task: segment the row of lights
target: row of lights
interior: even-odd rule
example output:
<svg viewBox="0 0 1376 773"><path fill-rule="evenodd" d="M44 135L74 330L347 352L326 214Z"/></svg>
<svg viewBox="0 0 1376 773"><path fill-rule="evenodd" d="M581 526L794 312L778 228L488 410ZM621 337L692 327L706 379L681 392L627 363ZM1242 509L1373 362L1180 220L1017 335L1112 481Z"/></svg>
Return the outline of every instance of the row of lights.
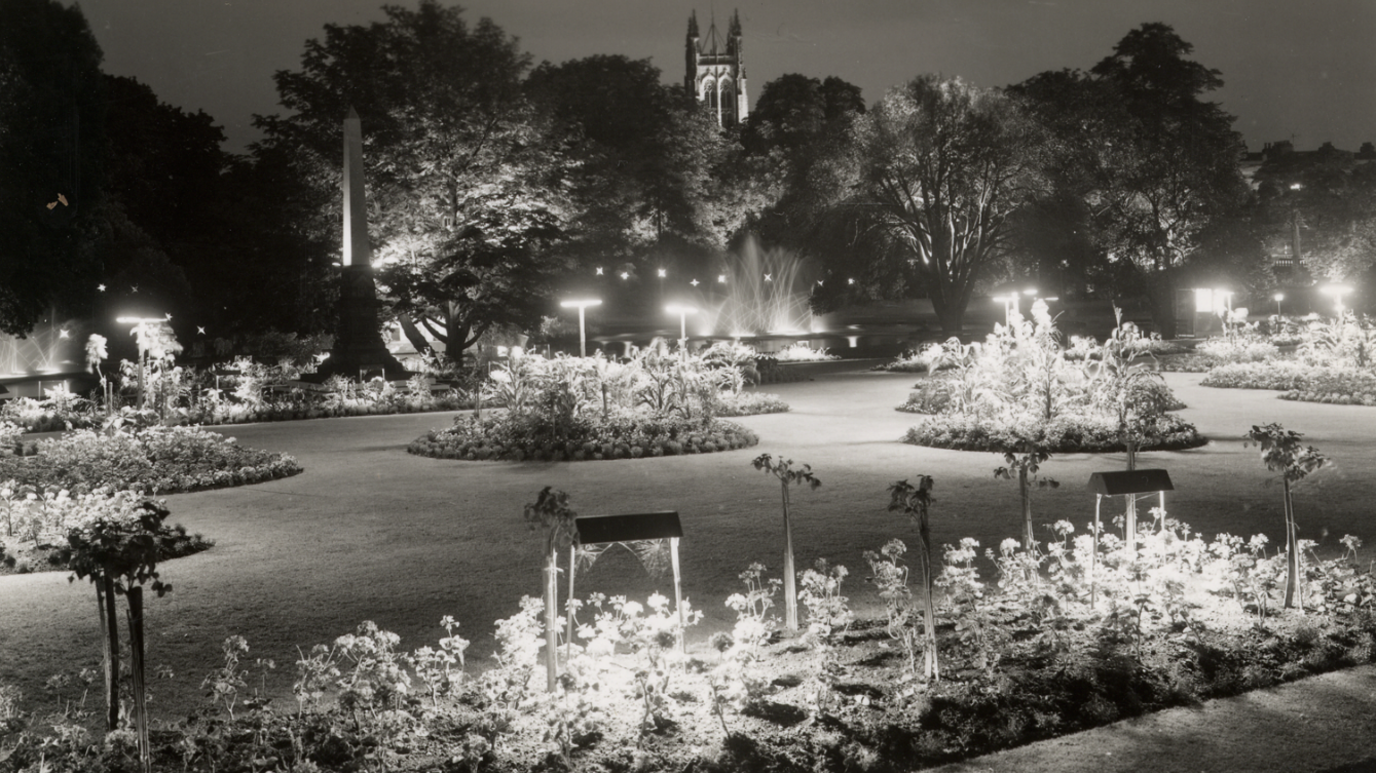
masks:
<svg viewBox="0 0 1376 773"><path fill-rule="evenodd" d="M601 305L602 301L598 299L577 299L561 301L560 306L564 308L577 308L579 317L579 331L580 357L586 357L586 333L585 314L587 308ZM671 304L665 307L666 313L680 316L680 341L686 341L686 317L699 311L695 306L679 304Z"/></svg>
<svg viewBox="0 0 1376 773"><path fill-rule="evenodd" d="M662 279L667 278L667 269L661 268L657 268L657 278ZM718 284L727 284L727 278L725 274L719 274L716 280ZM623 271L616 275L623 280L627 280L631 277L629 271ZM603 267L595 267L595 275L600 276L604 276L605 272ZM694 277L687 283L696 288L701 282ZM772 273L764 273L764 281L769 282L773 282ZM854 278L848 278L847 283L851 285L855 284ZM817 280L817 284L821 287L824 283L824 280Z"/></svg>

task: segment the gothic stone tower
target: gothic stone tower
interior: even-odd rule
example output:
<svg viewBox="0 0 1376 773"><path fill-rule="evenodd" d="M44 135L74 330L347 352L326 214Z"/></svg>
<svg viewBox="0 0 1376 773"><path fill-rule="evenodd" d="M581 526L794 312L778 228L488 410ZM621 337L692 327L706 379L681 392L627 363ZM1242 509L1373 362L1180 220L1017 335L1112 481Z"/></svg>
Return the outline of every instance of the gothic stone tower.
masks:
<svg viewBox="0 0 1376 773"><path fill-rule="evenodd" d="M738 12L734 12L730 22L729 33L723 42L717 31L714 19L710 22L706 37L700 37L695 10L690 16L687 35L685 88L689 97L707 105L721 126L734 126L744 121L748 113L746 78L741 47L741 29Z"/></svg>

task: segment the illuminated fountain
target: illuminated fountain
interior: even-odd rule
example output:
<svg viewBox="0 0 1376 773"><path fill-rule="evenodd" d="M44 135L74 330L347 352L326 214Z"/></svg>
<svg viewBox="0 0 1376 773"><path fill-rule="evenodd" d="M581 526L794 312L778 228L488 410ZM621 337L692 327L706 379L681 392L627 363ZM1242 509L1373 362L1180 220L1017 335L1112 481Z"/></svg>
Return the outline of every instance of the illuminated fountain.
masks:
<svg viewBox="0 0 1376 773"><path fill-rule="evenodd" d="M808 263L790 252L780 249L762 249L754 237L750 237L738 255L729 256L725 267L701 299L700 307L710 312L702 315L703 335L738 338L778 335L800 335L812 332L813 320L809 299L814 280Z"/></svg>
<svg viewBox="0 0 1376 773"><path fill-rule="evenodd" d="M57 323L47 319L38 325L23 339L0 333L0 379L16 379L78 372L84 369L84 337L81 333L78 325L71 321Z"/></svg>

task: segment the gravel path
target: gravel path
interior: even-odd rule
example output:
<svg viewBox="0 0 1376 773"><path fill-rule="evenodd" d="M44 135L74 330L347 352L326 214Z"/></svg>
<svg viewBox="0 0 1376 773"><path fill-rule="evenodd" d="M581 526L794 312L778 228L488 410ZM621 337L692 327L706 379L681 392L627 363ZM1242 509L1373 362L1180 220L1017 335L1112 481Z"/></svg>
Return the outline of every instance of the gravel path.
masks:
<svg viewBox="0 0 1376 773"><path fill-rule="evenodd" d="M332 640L367 619L400 634L406 649L436 642L441 615L452 614L473 643L470 662L483 662L491 650L492 621L514 614L521 594L539 594L539 539L522 523L521 510L545 484L566 490L581 515L676 508L684 521L683 570L685 593L708 613L701 627L690 632L689 645L701 647L711 632L729 627L732 615L720 602L738 587L737 573L754 560L777 570L781 546L778 486L749 464L761 452L811 464L823 487L794 493L795 540L800 568L821 555L859 570L861 552L910 533L910 526L885 510L888 484L922 472L935 477L934 539L938 544L972 536L989 546L1017 533L1017 484L993 479L997 455L928 449L896 443L912 417L893 410L917 376L867 372L847 362L811 366L815 381L767 387L793 405L792 413L739 419L762 437L754 449L697 456L582 463L469 463L409 456L404 446L428 428L448 425L453 414L340 419L240 426L224 430L245 445L293 454L307 470L301 476L253 486L169 497L172 519L218 540L214 550L165 565L164 575L176 592L148 604L149 663L171 667L178 679L154 684L157 713L175 719L199 699L199 678L217 663L219 642L232 633L247 637L254 656L274 659L279 667L266 684L277 695L288 690L297 649ZM1337 462L1295 494L1302 534L1335 551L1338 537L1351 532L1376 545L1365 472L1376 467L1376 409L1279 401L1273 392L1201 389L1197 374L1167 374L1168 382L1190 407L1181 413L1214 441L1191 451L1144 454L1140 467L1168 467L1177 489L1166 501L1169 512L1204 533L1281 534L1280 492L1241 437L1251 424L1282 421ZM62 573L0 577L0 678L40 697L45 677L98 662L97 623L90 586L70 583ZM1122 469L1122 455L1055 456L1043 469L1063 486L1037 494L1038 521L1068 518L1081 526L1093 516L1093 497L1084 486L1092 471ZM642 595L671 587L666 579L648 577L628 553L608 553L579 584L581 590ZM846 588L860 612L879 609L874 594L858 579Z"/></svg>

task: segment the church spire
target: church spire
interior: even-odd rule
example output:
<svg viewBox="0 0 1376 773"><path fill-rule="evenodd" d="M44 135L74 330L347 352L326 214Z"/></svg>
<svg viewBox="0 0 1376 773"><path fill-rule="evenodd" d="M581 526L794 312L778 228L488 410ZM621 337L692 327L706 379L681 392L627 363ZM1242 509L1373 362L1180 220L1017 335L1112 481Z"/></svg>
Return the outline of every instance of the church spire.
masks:
<svg viewBox="0 0 1376 773"><path fill-rule="evenodd" d="M727 36L721 36L715 25L714 7L705 36L700 36L695 10L690 13L686 50L685 92L689 98L704 104L721 126L735 125L744 121L748 113L745 72L741 51L742 30L738 10L731 15Z"/></svg>

